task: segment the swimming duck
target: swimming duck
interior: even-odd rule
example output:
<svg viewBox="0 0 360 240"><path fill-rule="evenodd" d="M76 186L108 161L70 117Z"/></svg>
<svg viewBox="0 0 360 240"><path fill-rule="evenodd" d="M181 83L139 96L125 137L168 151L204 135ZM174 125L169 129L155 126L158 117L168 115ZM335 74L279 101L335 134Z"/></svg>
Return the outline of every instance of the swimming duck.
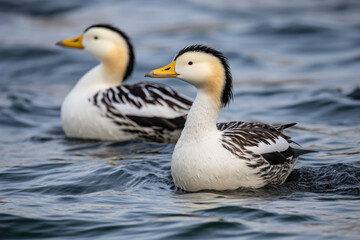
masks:
<svg viewBox="0 0 360 240"><path fill-rule="evenodd" d="M88 139L109 140L113 141L140 140L160 142L173 142L177 140L184 125L186 116L192 103L189 99L164 85L147 82L143 82L131 85L121 84L128 79L133 70L135 59L133 47L127 35L113 26L104 24L97 24L89 27L78 37L59 41L57 45L70 48L82 49L101 62L85 74L66 97L62 104L61 111L62 126L67 137Z"/></svg>
<svg viewBox="0 0 360 240"><path fill-rule="evenodd" d="M191 45L179 51L172 62L166 66L149 72L144 76L159 78L167 77L180 79L193 85L197 88L197 96L188 114L184 128L173 152L171 163L171 173L176 186L186 191L193 192L204 190L234 190L242 187L251 188L259 188L269 184L283 184L291 172L299 156L310 151L300 149L296 149L290 146L292 139L284 134L283 130L296 124L277 125L273 126L256 122L228 122L216 124L220 110L229 103L232 98L232 77L228 61L222 53L210 47L202 45Z"/></svg>

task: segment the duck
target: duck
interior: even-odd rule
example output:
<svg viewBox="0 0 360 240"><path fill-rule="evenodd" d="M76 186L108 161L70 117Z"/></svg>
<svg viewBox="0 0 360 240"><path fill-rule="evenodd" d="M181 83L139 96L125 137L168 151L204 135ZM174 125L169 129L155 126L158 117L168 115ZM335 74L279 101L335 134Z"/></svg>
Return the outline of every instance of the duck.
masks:
<svg viewBox="0 0 360 240"><path fill-rule="evenodd" d="M90 26L78 37L62 40L56 43L58 46L83 50L99 61L100 63L85 74L81 78L67 95L61 106L61 123L66 136L72 138L112 141L129 141L134 140L170 143L176 141L179 137L184 125L186 117L192 103L190 99L165 85L149 82L140 82L132 85L123 84L131 75L133 71L135 60L134 48L129 38L123 31L109 24L96 24Z"/></svg>
<svg viewBox="0 0 360 240"><path fill-rule="evenodd" d="M191 84L196 87L197 91L196 97L187 116L186 123L173 151L171 162L171 174L175 185L182 190L189 192L196 192L204 190L213 190L217 191L234 190L241 188L260 188L270 184L283 184L293 169L300 155L310 152L310 150L298 149L291 146L293 142L290 137L284 134L282 130L296 125L294 123L279 125L271 125L259 122L251 122L237 121L216 123L221 109L229 104L233 96L232 91L232 75L228 61L224 54L214 48L204 45L196 44L185 47L176 54L172 62L164 67L153 70L147 73L144 77L161 78L176 78Z"/></svg>

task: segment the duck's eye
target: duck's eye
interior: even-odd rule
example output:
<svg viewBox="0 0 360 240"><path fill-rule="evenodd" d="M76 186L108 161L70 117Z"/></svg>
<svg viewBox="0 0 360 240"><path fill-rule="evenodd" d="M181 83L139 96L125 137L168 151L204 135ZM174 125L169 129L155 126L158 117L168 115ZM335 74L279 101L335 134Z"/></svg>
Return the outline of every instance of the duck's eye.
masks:
<svg viewBox="0 0 360 240"><path fill-rule="evenodd" d="M188 65L192 65L193 63L194 62L190 61L189 60Z"/></svg>
<svg viewBox="0 0 360 240"><path fill-rule="evenodd" d="M94 39L97 40L99 38L96 36L94 36Z"/></svg>

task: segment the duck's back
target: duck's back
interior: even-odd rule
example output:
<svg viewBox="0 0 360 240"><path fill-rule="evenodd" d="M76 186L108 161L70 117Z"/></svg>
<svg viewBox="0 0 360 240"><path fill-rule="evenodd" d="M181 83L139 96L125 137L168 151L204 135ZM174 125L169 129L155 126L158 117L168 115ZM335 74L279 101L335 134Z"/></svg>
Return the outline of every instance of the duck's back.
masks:
<svg viewBox="0 0 360 240"><path fill-rule="evenodd" d="M180 134L185 122L186 115L191 105L191 101L168 87L158 84L143 82L132 85L124 85L103 90L97 91L81 92L73 90L66 98L62 106L62 121L65 133L70 137L123 141L135 139L162 142L173 142L177 140Z"/></svg>

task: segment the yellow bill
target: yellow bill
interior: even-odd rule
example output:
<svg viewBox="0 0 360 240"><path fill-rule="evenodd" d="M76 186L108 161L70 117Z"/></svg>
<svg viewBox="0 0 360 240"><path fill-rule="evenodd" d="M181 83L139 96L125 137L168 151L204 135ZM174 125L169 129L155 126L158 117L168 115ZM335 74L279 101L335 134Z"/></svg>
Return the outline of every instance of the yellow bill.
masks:
<svg viewBox="0 0 360 240"><path fill-rule="evenodd" d="M84 46L82 44L82 39L83 35L81 35L79 36L74 38L68 39L63 40L56 43L56 45L58 45L64 47L75 48L80 49L84 49Z"/></svg>
<svg viewBox="0 0 360 240"><path fill-rule="evenodd" d="M179 75L175 72L175 61L173 61L173 62L161 68L156 69L149 72L145 74L145 77L162 78L175 78Z"/></svg>

